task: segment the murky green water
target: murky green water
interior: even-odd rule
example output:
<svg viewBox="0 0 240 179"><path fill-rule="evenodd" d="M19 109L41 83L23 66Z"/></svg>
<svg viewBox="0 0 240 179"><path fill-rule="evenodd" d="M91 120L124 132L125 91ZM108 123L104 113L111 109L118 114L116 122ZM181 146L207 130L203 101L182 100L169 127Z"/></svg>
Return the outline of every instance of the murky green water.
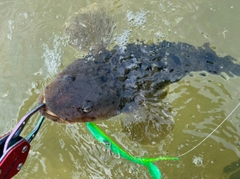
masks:
<svg viewBox="0 0 240 179"><path fill-rule="evenodd" d="M39 93L65 66L75 60L77 52L67 45L63 37L64 23L68 17L81 8L98 1L68 0L64 1L37 0L11 1L0 0L0 41L1 45L0 64L0 136L11 130L25 113L34 107ZM122 42L121 37L129 42L138 39L150 42L156 42L165 39L169 41L182 41L198 46L208 41L214 47L219 55L230 55L239 60L240 56L240 29L240 3L234 0L170 1L166 0L158 1L134 1L120 0L116 1L99 1L103 5L112 13L117 22L116 37L116 43ZM179 82L168 87L168 94L164 101L169 102L175 122L174 130L166 138L151 145L142 145L128 139L122 131L119 117L106 121L100 122L99 125L114 139L133 155L141 156L145 154L150 157L167 155L176 156L184 153L196 145L216 127L231 111L239 103L240 87L239 77L226 80L220 77L209 75L205 77L194 75L194 77L187 77ZM68 125L62 125L46 120L42 128L32 144L30 155L22 170L15 178L39 178L43 179L52 178L81 178L85 179L108 178L118 179L123 178L150 178L147 169L123 159L116 159L110 156L103 146L94 140L86 129L84 124ZM163 174L163 178L173 179L202 178L240 179L240 126L238 109L210 138L197 148L182 157L179 162L166 161L157 163ZM30 131L35 124L37 117L33 117L28 126ZM194 164L193 162L196 157L202 158L202 163Z"/></svg>

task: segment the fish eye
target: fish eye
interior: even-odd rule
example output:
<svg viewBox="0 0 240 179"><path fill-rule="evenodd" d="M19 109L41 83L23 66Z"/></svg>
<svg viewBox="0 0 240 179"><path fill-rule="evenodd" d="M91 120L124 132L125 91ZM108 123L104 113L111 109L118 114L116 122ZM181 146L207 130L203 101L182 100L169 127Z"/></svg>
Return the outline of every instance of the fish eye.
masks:
<svg viewBox="0 0 240 179"><path fill-rule="evenodd" d="M84 106L83 104L82 111L85 113L89 113L92 109L93 108L92 103L91 101L85 101Z"/></svg>
<svg viewBox="0 0 240 179"><path fill-rule="evenodd" d="M84 114L85 113L89 113L92 109L93 108L86 107L84 108L83 109Z"/></svg>

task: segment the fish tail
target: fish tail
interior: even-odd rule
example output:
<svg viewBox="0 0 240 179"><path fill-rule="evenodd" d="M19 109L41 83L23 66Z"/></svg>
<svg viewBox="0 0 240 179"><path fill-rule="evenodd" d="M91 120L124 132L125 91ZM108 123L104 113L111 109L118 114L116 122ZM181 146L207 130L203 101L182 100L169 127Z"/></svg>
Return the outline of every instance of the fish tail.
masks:
<svg viewBox="0 0 240 179"><path fill-rule="evenodd" d="M178 159L180 158L176 157L165 156L165 157L149 158L140 158L136 157L132 158L132 162L133 160L134 162L144 166L147 167L153 179L160 179L161 177L161 173L158 167L154 164L152 163L156 161L169 160L180 160Z"/></svg>
<svg viewBox="0 0 240 179"><path fill-rule="evenodd" d="M148 170L153 179L161 179L161 173L158 167L154 164L153 163L153 162L148 160L148 158L133 158L134 162L144 166L148 168Z"/></svg>
<svg viewBox="0 0 240 179"><path fill-rule="evenodd" d="M156 165L151 162L147 162L147 163L142 164L147 167L149 172L153 179L161 179L161 173L159 169Z"/></svg>
<svg viewBox="0 0 240 179"><path fill-rule="evenodd" d="M159 63L159 68L165 68L161 72L161 80L163 79L172 82L178 81L183 77L187 75L191 72L200 72L201 75L206 75L204 71L208 72L208 73L216 75L220 75L224 78L226 78L226 75L230 77L236 76L240 76L240 65L237 60L230 56L226 56L222 57L217 55L216 53L211 47L209 43L204 44L202 47L197 48L193 46L186 43L178 42L180 43L173 43L164 41L159 44L161 47L161 55L165 55L163 63ZM166 66L165 61L167 64Z"/></svg>

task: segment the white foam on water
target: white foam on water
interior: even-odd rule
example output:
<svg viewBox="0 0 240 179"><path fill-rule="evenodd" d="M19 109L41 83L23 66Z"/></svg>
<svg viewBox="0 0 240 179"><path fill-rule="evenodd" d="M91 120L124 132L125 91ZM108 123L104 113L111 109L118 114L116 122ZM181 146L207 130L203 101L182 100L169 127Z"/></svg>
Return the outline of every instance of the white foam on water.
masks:
<svg viewBox="0 0 240 179"><path fill-rule="evenodd" d="M26 12L24 12L23 15L26 20L28 17L28 13Z"/></svg>
<svg viewBox="0 0 240 179"><path fill-rule="evenodd" d="M10 40L12 40L13 31L14 27L15 29L14 22L13 20L9 20L8 22L9 28L9 33L7 33L7 38Z"/></svg>
<svg viewBox="0 0 240 179"><path fill-rule="evenodd" d="M143 27L144 23L146 23L147 19L147 15L149 12L142 9L138 10L140 11L135 12L131 11L127 11L126 16L127 19L130 26L135 27L145 28ZM118 44L119 48L119 50L123 52L126 48L126 46L129 42L129 38L130 36L131 30L125 30L118 36L114 37L113 41L114 41Z"/></svg>
<svg viewBox="0 0 240 179"><path fill-rule="evenodd" d="M199 156L194 156L192 160L192 163L196 165L194 166L201 167L199 166L203 167L203 158L200 154Z"/></svg>
<svg viewBox="0 0 240 179"><path fill-rule="evenodd" d="M58 68L61 64L61 58L63 53L64 53L61 47L64 46L66 46L66 39L63 37L62 37L55 35L54 38L53 43L53 47L52 49L48 46L49 45L44 43L43 46L44 52L42 56L43 60L44 58L45 65L47 68L48 73L52 76L58 73Z"/></svg>
<svg viewBox="0 0 240 179"><path fill-rule="evenodd" d="M134 13L131 11L127 11L127 12L126 16L130 25L135 26L141 26L147 21L147 17L146 16L148 13L148 11L145 11L141 9L141 10L138 11Z"/></svg>
<svg viewBox="0 0 240 179"><path fill-rule="evenodd" d="M164 39L165 37L163 32L159 31L155 33L155 37L158 39Z"/></svg>
<svg viewBox="0 0 240 179"><path fill-rule="evenodd" d="M114 42L115 40L116 42L119 46L119 50L122 51L124 51L126 48L127 43L128 45L129 40L130 30L124 30L122 34L121 34L117 37L114 38Z"/></svg>

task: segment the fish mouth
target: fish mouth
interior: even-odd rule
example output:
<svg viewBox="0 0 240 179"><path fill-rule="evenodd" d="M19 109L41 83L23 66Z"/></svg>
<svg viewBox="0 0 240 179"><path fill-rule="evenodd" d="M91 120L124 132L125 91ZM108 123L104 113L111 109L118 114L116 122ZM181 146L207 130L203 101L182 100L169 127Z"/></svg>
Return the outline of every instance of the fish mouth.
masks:
<svg viewBox="0 0 240 179"><path fill-rule="evenodd" d="M40 114L49 119L55 122L62 123L72 123L70 122L65 120L59 117L54 113L48 109L47 105L46 105L39 110ZM40 95L38 99L38 102L39 104L42 103L46 104L45 93L45 91L43 91Z"/></svg>

